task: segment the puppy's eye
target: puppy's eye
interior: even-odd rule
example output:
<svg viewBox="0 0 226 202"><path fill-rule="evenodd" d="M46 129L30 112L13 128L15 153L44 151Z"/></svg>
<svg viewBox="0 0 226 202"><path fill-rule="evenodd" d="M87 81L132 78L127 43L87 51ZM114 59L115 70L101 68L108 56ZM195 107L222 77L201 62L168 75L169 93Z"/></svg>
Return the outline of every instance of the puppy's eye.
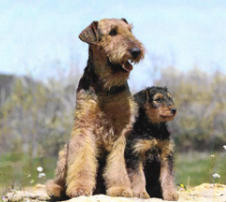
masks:
<svg viewBox="0 0 226 202"><path fill-rule="evenodd" d="M162 98L158 98L154 100L155 102L160 103L162 102Z"/></svg>
<svg viewBox="0 0 226 202"><path fill-rule="evenodd" d="M109 33L109 35L113 36L117 35L117 29L116 28L112 29Z"/></svg>

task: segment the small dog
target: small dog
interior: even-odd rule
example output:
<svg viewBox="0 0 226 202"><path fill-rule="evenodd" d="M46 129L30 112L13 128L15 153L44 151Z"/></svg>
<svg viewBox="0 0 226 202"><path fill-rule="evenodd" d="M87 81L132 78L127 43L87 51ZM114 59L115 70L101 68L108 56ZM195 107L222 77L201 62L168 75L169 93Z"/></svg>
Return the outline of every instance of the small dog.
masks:
<svg viewBox="0 0 226 202"><path fill-rule="evenodd" d="M167 89L168 88L156 87L152 87L141 91L133 96L139 107L139 113L135 123L134 122L133 131L127 137L127 143L125 153L128 174L130 179L133 192L133 196L141 198L159 197L165 200L178 200L178 196L174 182L173 171L173 145L170 140L170 134L167 128L167 122L173 119L176 114L176 110L173 99Z"/></svg>

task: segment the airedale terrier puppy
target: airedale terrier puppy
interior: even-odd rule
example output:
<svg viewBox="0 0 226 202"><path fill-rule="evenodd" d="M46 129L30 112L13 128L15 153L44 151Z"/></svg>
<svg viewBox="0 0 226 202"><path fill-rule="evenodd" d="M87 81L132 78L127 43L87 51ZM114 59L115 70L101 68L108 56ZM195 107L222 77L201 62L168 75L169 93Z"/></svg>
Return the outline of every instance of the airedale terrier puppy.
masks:
<svg viewBox="0 0 226 202"><path fill-rule="evenodd" d="M173 99L167 88L157 87L152 87L141 91L133 96L138 104L139 108L138 116L134 124L132 132L128 135L125 155L128 173L131 183L132 190L135 197L145 198L149 198L149 193L151 197L159 197L165 200L178 200L178 195L174 184L173 169L173 145L170 139L170 133L167 127L167 122L173 119L176 114L176 110Z"/></svg>
<svg viewBox="0 0 226 202"><path fill-rule="evenodd" d="M124 153L126 141L126 135L132 128L137 110L137 106L129 90L127 82L130 72L133 68L132 63L137 63L143 58L144 52L143 45L136 39L132 33L132 26L124 19L105 19L92 22L88 27L83 30L79 36L81 40L89 44L89 55L88 62L78 86L76 100L75 120L69 143L60 153L56 173L55 179L47 183L47 191L50 196L59 197L66 191L66 195L71 198L83 195L92 195L95 188L98 165L98 159L106 154L106 164L103 175L107 194L111 196L131 196L132 192L125 164Z"/></svg>

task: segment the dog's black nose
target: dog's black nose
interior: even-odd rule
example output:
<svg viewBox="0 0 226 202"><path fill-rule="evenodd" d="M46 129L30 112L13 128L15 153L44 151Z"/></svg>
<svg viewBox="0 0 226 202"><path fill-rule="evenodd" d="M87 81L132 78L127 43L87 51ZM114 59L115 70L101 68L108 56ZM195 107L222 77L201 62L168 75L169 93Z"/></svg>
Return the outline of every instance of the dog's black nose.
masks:
<svg viewBox="0 0 226 202"><path fill-rule="evenodd" d="M176 114L176 110L177 112L176 108L172 108L171 111L172 114Z"/></svg>
<svg viewBox="0 0 226 202"><path fill-rule="evenodd" d="M130 52L133 58L135 59L141 54L141 50L139 48L135 47L135 48L130 49Z"/></svg>

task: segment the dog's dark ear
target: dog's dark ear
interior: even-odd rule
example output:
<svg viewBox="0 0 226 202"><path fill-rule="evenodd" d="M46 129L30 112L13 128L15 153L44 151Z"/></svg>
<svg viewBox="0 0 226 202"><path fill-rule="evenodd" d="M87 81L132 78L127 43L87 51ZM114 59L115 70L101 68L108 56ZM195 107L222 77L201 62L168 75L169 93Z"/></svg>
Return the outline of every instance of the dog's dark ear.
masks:
<svg viewBox="0 0 226 202"><path fill-rule="evenodd" d="M137 103L142 106L146 103L148 102L149 98L149 93L147 89L143 90L139 92L134 95L134 98Z"/></svg>
<svg viewBox="0 0 226 202"><path fill-rule="evenodd" d="M80 40L81 40L89 44L92 44L99 41L98 25L98 22L97 21L93 21L92 23L81 32L79 36Z"/></svg>
<svg viewBox="0 0 226 202"><path fill-rule="evenodd" d="M121 18L121 20L128 24L128 22L125 18Z"/></svg>

